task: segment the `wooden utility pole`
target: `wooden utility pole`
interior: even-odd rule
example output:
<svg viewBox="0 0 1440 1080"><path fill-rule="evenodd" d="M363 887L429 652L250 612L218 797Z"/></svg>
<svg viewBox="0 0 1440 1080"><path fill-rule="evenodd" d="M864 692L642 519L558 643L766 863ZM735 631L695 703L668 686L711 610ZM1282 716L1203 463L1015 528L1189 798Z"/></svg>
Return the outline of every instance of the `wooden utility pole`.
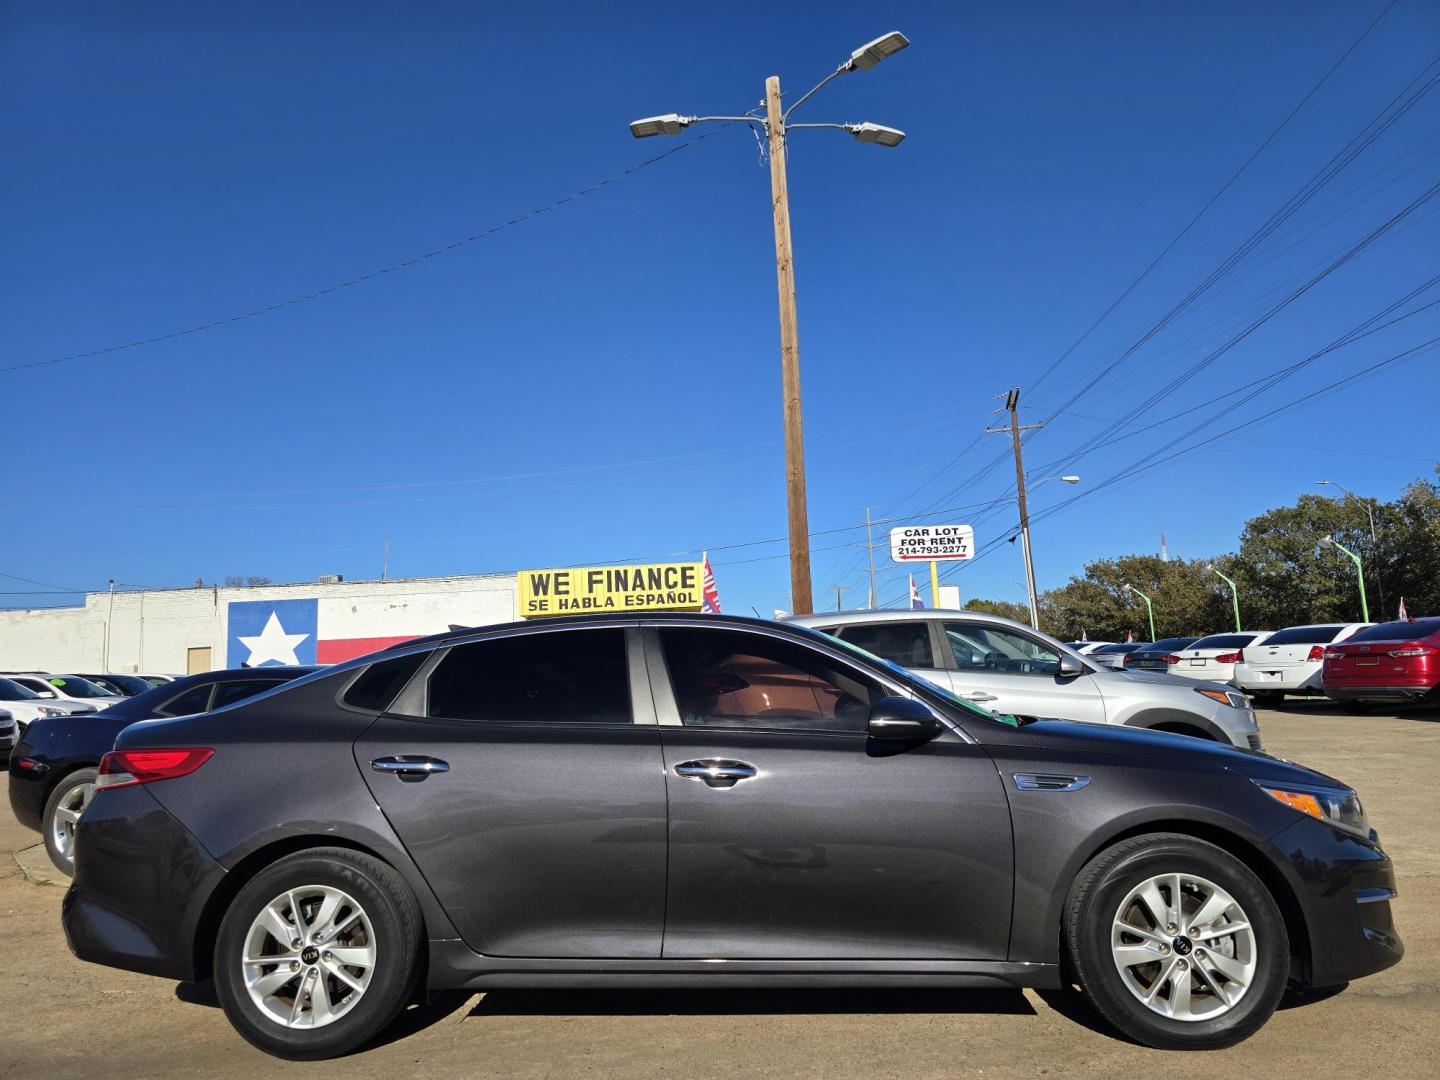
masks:
<svg viewBox="0 0 1440 1080"><path fill-rule="evenodd" d="M869 609L874 610L877 604L876 572L874 558L874 546L872 528L871 508L866 506L866 543L869 568L869 582L868 605Z"/></svg>
<svg viewBox="0 0 1440 1080"><path fill-rule="evenodd" d="M1017 386L1008 393L1005 409L1011 414L1009 427L987 429L987 433L1009 432L1011 436L1017 477L1017 491L1020 531L1025 569L1028 601L1031 625L1039 630L1037 595L1031 548L1025 478L1022 455L1020 431L1039 429L1042 424L1020 425L1018 419L1018 399L1020 390Z"/></svg>
<svg viewBox="0 0 1440 1080"><path fill-rule="evenodd" d="M853 586L843 585L836 585L829 587L836 592L836 611L842 611L842 595L843 591L847 591L853 588Z"/></svg>
<svg viewBox="0 0 1440 1080"><path fill-rule="evenodd" d="M798 347L798 334L786 164L786 136L781 106L780 81L778 75L766 79L767 128L775 240L782 368L782 379L792 613L800 615L813 613Z"/></svg>

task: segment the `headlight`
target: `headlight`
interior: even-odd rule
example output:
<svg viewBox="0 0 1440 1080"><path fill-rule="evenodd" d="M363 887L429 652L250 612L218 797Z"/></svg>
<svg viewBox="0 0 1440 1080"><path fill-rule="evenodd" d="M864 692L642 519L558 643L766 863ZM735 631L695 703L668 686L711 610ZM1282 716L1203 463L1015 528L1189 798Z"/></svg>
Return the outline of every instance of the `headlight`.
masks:
<svg viewBox="0 0 1440 1080"><path fill-rule="evenodd" d="M1194 691L1216 702L1236 708L1247 708L1249 704L1249 698L1241 692L1196 687Z"/></svg>
<svg viewBox="0 0 1440 1080"><path fill-rule="evenodd" d="M1354 791L1319 788L1282 788L1270 787L1256 781L1262 789L1274 799L1313 818L1338 826L1367 837L1372 834L1358 795Z"/></svg>
<svg viewBox="0 0 1440 1080"><path fill-rule="evenodd" d="M44 706L37 706L40 717L50 717L66 715L65 711L59 708Z"/></svg>

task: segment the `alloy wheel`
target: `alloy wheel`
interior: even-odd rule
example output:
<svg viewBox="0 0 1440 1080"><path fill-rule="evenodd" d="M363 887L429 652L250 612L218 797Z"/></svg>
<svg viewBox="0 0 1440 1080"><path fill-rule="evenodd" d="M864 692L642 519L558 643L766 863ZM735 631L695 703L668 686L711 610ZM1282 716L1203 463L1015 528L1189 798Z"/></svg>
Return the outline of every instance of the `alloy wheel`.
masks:
<svg viewBox="0 0 1440 1080"><path fill-rule="evenodd" d="M74 851L76 828L79 819L92 800L95 792L94 784L89 782L76 785L66 792L56 805L50 825L52 845L66 863L73 867L75 859Z"/></svg>
<svg viewBox="0 0 1440 1080"><path fill-rule="evenodd" d="M354 898L331 886L315 885L289 889L262 907L244 937L242 963L243 981L253 1004L270 1020L291 1029L313 1029L335 1022L354 1009L370 985L376 962L375 934L368 915Z"/></svg>
<svg viewBox="0 0 1440 1080"><path fill-rule="evenodd" d="M1216 1019L1236 1006L1255 979L1257 960L1256 938L1247 914L1230 894L1209 880L1188 874L1164 874L1148 878L1129 891L1115 913L1111 935L1111 955L1127 989L1151 1011L1179 1022Z"/></svg>

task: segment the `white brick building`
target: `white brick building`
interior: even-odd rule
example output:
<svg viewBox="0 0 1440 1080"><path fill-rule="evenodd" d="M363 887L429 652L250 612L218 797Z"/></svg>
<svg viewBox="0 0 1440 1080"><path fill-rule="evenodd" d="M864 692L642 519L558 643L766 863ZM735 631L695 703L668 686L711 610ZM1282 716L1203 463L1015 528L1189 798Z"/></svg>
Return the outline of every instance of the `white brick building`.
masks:
<svg viewBox="0 0 1440 1080"><path fill-rule="evenodd" d="M444 631L452 624L476 626L516 619L515 576L507 574L401 580L177 589L89 593L80 607L0 611L0 670L90 671L183 673L265 662L336 662L403 639Z"/></svg>

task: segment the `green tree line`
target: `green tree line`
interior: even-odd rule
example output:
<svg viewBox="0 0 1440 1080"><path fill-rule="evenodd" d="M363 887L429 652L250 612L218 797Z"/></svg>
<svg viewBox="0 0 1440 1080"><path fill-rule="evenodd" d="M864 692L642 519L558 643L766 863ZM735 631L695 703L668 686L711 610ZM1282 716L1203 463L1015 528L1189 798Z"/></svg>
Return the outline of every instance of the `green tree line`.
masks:
<svg viewBox="0 0 1440 1080"><path fill-rule="evenodd" d="M1361 607L1354 564L1338 550L1319 545L1327 534L1362 557L1372 622L1395 618L1401 596L1412 616L1440 614L1440 469L1437 465L1434 478L1415 480L1391 503L1305 494L1293 505L1273 509L1246 522L1236 551L1207 558L1163 560L1155 555L1127 555L1094 561L1065 585L1042 594L1039 603L1041 629L1064 639L1124 640L1128 631L1138 640L1150 640L1145 604L1124 587L1127 583L1152 598L1157 638L1232 630L1235 622L1228 585L1205 567L1210 564L1237 582L1242 624L1247 629L1273 629L1305 623L1361 620ZM1028 622L1026 606L1006 601L973 599L964 606ZM1374 538L1366 505L1374 516Z"/></svg>

